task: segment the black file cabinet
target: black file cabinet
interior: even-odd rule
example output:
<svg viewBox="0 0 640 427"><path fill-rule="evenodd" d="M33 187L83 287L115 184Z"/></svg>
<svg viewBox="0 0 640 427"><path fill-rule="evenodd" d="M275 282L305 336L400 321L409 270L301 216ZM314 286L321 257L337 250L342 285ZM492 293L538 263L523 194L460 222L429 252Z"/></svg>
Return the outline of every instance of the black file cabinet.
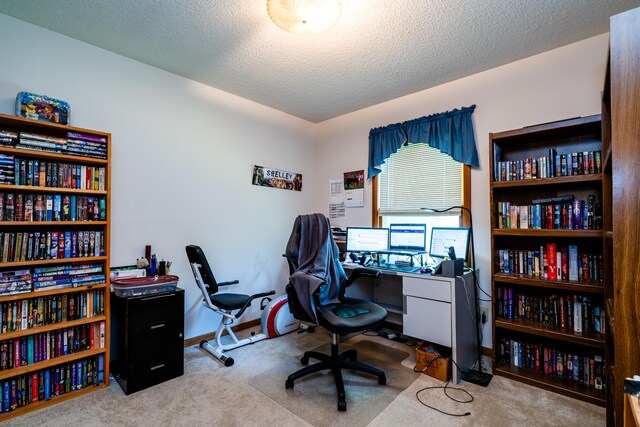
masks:
<svg viewBox="0 0 640 427"><path fill-rule="evenodd" d="M111 371L113 376L127 395L182 375L184 371L184 290L177 288L172 292L131 297L120 297L112 293L111 298Z"/></svg>

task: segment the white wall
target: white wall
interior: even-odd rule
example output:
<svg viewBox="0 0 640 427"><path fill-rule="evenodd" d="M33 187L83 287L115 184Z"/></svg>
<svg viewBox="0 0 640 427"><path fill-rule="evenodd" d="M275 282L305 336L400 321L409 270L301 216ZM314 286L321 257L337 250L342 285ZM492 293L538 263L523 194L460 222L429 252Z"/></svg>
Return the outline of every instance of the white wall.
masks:
<svg viewBox="0 0 640 427"><path fill-rule="evenodd" d="M318 125L317 140L320 148L317 168L316 193L321 196L314 199L316 211L328 212L328 180L341 178L344 171L367 169L368 135L370 129L464 106L478 105L473 115L477 147L480 158L480 168L473 168L471 178L472 207L477 264L481 271L480 286L490 294L490 250L489 133L579 116L600 114L600 93L604 84L608 39L605 34L423 91L399 98L326 121ZM347 219L333 223L342 226L371 226L371 182L367 181L365 192L365 208L347 209ZM484 329L483 345L491 348L491 326L489 322ZM482 302L482 306L490 306L490 302Z"/></svg>
<svg viewBox="0 0 640 427"><path fill-rule="evenodd" d="M236 292L251 293L275 288L282 295L288 271L282 256L295 216L309 211L313 201L315 168L312 125L308 122L212 88L0 14L0 113L14 114L15 97L19 91L29 91L65 100L71 105L71 125L112 133L111 262L113 266L131 264L144 254L144 246L149 243L158 257L173 261L171 273L180 276L180 286L186 290L185 337L193 337L214 330L214 314L203 308L184 250L187 244L199 244L206 253L218 280L240 279ZM251 186L252 164L303 173L303 192L297 192ZM249 320L260 316L256 303L242 320Z"/></svg>

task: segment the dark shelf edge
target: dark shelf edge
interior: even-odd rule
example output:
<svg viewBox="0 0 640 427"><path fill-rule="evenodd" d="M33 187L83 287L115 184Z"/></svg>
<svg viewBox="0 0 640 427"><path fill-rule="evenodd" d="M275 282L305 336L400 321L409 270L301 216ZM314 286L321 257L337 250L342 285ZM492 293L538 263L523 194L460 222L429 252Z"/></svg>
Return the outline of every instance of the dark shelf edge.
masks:
<svg viewBox="0 0 640 427"><path fill-rule="evenodd" d="M523 368L519 368L505 365L500 365L494 369L494 374L531 385L560 394L600 406L604 407L606 403L605 390L599 391L581 386L563 382L549 378L547 378L540 374L529 372Z"/></svg>

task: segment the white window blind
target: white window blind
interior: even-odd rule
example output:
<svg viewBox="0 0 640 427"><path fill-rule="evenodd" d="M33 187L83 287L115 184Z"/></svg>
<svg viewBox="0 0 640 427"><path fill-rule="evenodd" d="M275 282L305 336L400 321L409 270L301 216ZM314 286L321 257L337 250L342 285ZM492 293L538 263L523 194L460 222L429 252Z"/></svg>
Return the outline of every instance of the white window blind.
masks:
<svg viewBox="0 0 640 427"><path fill-rule="evenodd" d="M379 174L378 215L394 215L425 214L420 208L424 207L443 209L463 204L463 172L463 165L457 161L424 143L406 145L389 157L383 166L383 171Z"/></svg>

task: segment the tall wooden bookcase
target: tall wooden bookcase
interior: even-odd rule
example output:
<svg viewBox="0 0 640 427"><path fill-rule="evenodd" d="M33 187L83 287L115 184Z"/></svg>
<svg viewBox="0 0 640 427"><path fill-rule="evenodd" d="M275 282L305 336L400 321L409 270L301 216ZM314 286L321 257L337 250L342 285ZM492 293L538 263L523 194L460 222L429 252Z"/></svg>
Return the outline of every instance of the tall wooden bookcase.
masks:
<svg viewBox="0 0 640 427"><path fill-rule="evenodd" d="M601 117L596 115L490 134L490 158L493 171L490 178L491 200L491 214L492 268L494 373L585 401L604 406L606 401L604 372L606 327L601 327L605 301L603 245L603 234L600 208L607 198L603 196ZM560 264L557 269L558 278L546 270L551 259ZM574 207L580 209L580 216L574 214ZM556 171L549 170L555 160ZM576 250L577 256L569 255Z"/></svg>
<svg viewBox="0 0 640 427"><path fill-rule="evenodd" d="M640 58L640 37L637 30L640 26L640 7L611 17L610 26L610 55L603 97L604 189L610 200L609 209L605 211L605 229L604 240L605 256L613 267L605 277L607 291L606 295L611 334L607 334L608 370L608 386L607 425L623 426L623 383L625 378L640 374L640 282L638 278L640 261L640 228L638 224L638 210L640 206L640 193L638 189L640 178Z"/></svg>
<svg viewBox="0 0 640 427"><path fill-rule="evenodd" d="M3 239L13 236L3 250L8 249L11 255L0 258L0 276L16 270L33 277L40 271L40 278L52 274L51 281L60 279L64 272L51 273L36 269L59 266L63 269L75 267L76 278L73 287L55 286L37 288L32 283L31 291L14 294L10 292L0 293L1 326L0 331L0 392L2 396L0 407L0 421L10 418L105 387L109 384L109 316L110 166L110 134L102 132L19 118L14 116L0 115L0 129L20 134L21 132L59 138L67 138L67 132L75 132L106 139L106 159L55 152L16 148L11 145L0 145L0 154L43 165L64 165L65 173L73 166L76 171L103 169L102 189L55 188L40 180L39 186L15 184L5 180L0 186L6 208L7 196L45 200L54 198L89 201L98 209L98 200L104 204L101 208L104 218L95 217L83 220L78 215L72 220L52 220L37 221L3 216L0 227ZM27 257L18 254L17 236L37 233L44 236L65 235L76 236L75 245L85 245L77 238L78 234L94 236L102 235L102 252L95 246L99 241L92 241L92 253L87 246L78 246L71 252L56 251L50 242L45 241L44 251ZM101 270L105 278L99 283L95 280L88 285L82 285L82 265L92 265L84 270ZM53 173L45 167L30 173L40 173L41 179Z"/></svg>

